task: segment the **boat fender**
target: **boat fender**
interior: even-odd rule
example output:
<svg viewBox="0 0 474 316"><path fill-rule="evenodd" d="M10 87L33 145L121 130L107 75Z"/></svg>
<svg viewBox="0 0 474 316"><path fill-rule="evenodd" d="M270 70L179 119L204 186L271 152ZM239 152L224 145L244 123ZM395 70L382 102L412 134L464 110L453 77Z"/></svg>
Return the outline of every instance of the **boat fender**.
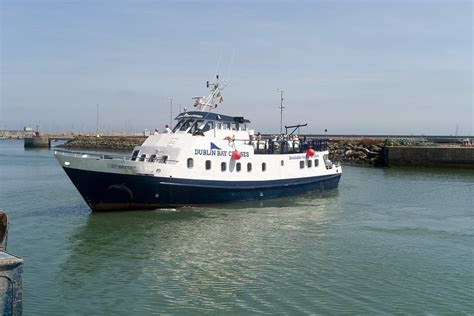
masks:
<svg viewBox="0 0 474 316"><path fill-rule="evenodd" d="M314 149L310 147L310 148L307 149L307 153L306 151L308 157L313 157L315 153Z"/></svg>
<svg viewBox="0 0 474 316"><path fill-rule="evenodd" d="M241 154L238 150L234 150L232 154L232 159L235 160L239 160L241 158Z"/></svg>

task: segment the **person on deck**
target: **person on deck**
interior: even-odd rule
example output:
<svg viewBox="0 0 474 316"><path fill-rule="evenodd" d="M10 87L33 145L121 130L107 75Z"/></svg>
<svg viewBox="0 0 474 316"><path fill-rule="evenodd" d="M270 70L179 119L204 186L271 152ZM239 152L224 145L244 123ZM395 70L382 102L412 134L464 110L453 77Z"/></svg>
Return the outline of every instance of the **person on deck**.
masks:
<svg viewBox="0 0 474 316"><path fill-rule="evenodd" d="M165 127L164 133L165 133L169 134L173 132L172 131L169 126L170 125L166 124Z"/></svg>

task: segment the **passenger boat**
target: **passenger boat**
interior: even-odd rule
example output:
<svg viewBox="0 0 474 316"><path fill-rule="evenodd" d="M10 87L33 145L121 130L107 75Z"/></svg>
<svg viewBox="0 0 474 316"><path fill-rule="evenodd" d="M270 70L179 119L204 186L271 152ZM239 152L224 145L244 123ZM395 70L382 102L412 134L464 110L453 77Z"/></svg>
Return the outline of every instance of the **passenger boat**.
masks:
<svg viewBox="0 0 474 316"><path fill-rule="evenodd" d="M195 97L194 110L181 112L175 119L177 123L169 133L150 135L141 146L136 146L130 156L124 157L106 154L94 154L59 150L55 150L54 155L79 192L93 211L136 209L151 209L192 205L201 205L277 198L299 194L310 191L319 191L337 188L342 172L340 164L330 162L327 141L302 139L292 135L283 135L263 138L250 127L250 121L242 116L233 116L216 113L217 104L223 101L222 92L224 86L217 79L216 83L206 83L211 93L206 97Z"/></svg>

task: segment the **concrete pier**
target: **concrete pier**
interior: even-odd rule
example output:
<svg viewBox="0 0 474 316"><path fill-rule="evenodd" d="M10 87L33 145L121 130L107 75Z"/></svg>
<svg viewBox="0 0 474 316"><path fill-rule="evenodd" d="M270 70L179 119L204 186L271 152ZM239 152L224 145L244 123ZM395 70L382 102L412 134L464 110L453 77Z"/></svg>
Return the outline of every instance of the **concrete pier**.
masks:
<svg viewBox="0 0 474 316"><path fill-rule="evenodd" d="M385 166L412 166L435 167L474 168L474 147L440 147L410 146L386 146L383 151L384 158L383 156Z"/></svg>
<svg viewBox="0 0 474 316"><path fill-rule="evenodd" d="M24 140L24 147L27 148L49 148L51 147L51 143L49 138L48 137L40 136L33 136L31 137L25 137Z"/></svg>

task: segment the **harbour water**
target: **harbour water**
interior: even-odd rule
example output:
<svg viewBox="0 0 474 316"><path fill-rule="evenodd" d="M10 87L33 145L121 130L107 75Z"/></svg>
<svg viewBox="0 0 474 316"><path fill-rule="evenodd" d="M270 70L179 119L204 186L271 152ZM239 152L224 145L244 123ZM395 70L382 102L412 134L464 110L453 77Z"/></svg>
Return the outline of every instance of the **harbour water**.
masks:
<svg viewBox="0 0 474 316"><path fill-rule="evenodd" d="M212 313L252 314L257 313L286 314L370 314L391 313L414 314L474 314L474 170L404 169L381 169L346 166L338 190L270 201L197 208L193 207L134 212L92 213L53 157L51 149L25 150L21 141L0 141L0 207L8 211L10 217L9 252L24 258L24 315L105 314L116 315L169 313L173 314Z"/></svg>

